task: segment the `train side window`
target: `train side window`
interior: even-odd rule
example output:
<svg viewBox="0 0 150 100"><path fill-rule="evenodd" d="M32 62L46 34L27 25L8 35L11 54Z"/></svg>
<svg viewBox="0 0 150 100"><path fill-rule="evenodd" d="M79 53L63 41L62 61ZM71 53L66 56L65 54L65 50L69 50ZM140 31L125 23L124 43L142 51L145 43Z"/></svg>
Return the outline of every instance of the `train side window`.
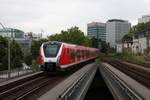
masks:
<svg viewBox="0 0 150 100"><path fill-rule="evenodd" d="M72 48L70 52L70 56L73 60L74 59L76 55L73 49Z"/></svg>
<svg viewBox="0 0 150 100"><path fill-rule="evenodd" d="M77 56L79 56L79 50L75 51L77 52Z"/></svg>
<svg viewBox="0 0 150 100"><path fill-rule="evenodd" d="M69 48L67 48L67 54L69 54Z"/></svg>
<svg viewBox="0 0 150 100"><path fill-rule="evenodd" d="M82 55L84 58L84 50L82 50Z"/></svg>
<svg viewBox="0 0 150 100"><path fill-rule="evenodd" d="M82 54L82 51L80 49L79 51L79 55L81 58Z"/></svg>

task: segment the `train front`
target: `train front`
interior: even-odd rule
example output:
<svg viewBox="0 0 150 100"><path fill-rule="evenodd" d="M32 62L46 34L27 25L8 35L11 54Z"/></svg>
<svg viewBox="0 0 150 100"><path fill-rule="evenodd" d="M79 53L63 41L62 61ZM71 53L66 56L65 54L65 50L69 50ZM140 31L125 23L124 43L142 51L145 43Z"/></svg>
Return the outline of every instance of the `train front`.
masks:
<svg viewBox="0 0 150 100"><path fill-rule="evenodd" d="M43 43L40 48L40 63L41 69L45 71L50 72L58 71L59 69L58 63L57 63L59 56L61 52L61 47L62 43L58 42L45 42L47 43Z"/></svg>

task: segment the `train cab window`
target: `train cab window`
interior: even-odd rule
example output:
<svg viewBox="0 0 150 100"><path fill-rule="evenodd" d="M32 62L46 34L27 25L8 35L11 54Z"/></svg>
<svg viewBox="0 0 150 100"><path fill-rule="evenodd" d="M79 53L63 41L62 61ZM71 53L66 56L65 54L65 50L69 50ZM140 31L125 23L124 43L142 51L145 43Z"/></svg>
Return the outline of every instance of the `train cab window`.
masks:
<svg viewBox="0 0 150 100"><path fill-rule="evenodd" d="M51 44L46 44L42 47L44 47L44 53L46 57L56 57L58 52L61 45L59 42L59 44L57 43L52 44L50 43Z"/></svg>

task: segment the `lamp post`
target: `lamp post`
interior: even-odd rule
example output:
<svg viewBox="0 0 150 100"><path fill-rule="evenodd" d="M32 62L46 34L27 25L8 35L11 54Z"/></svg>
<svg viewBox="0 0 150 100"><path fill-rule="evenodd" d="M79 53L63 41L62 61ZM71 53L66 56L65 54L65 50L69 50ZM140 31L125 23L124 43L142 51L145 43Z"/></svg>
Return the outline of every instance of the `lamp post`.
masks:
<svg viewBox="0 0 150 100"><path fill-rule="evenodd" d="M98 23L96 21L96 30L97 28L96 33L96 39L97 45L96 43L96 48L99 48L99 44L98 37L99 31L98 27Z"/></svg>
<svg viewBox="0 0 150 100"><path fill-rule="evenodd" d="M6 29L2 23L0 23L0 24L7 34L8 38L8 78L10 78L10 42L8 34Z"/></svg>

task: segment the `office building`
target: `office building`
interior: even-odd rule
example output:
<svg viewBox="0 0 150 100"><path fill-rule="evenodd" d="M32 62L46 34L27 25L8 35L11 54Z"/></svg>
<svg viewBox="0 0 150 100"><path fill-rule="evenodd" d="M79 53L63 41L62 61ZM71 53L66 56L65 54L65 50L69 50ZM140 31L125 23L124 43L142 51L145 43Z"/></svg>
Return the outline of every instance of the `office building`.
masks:
<svg viewBox="0 0 150 100"><path fill-rule="evenodd" d="M138 23L145 23L150 21L150 15L143 15L145 16L141 16L143 17L138 19Z"/></svg>
<svg viewBox="0 0 150 100"><path fill-rule="evenodd" d="M95 39L100 39L102 41L106 41L106 24L105 23L97 22L94 22L87 24L87 33L88 37L92 38L93 37L97 38Z"/></svg>
<svg viewBox="0 0 150 100"><path fill-rule="evenodd" d="M125 20L115 19L110 19L112 20L108 20L106 23L106 42L111 46L109 47L113 47L116 48L117 44L117 43L121 43L122 41L123 36L127 34L128 34L129 31L131 27L131 23L129 23L129 22Z"/></svg>

